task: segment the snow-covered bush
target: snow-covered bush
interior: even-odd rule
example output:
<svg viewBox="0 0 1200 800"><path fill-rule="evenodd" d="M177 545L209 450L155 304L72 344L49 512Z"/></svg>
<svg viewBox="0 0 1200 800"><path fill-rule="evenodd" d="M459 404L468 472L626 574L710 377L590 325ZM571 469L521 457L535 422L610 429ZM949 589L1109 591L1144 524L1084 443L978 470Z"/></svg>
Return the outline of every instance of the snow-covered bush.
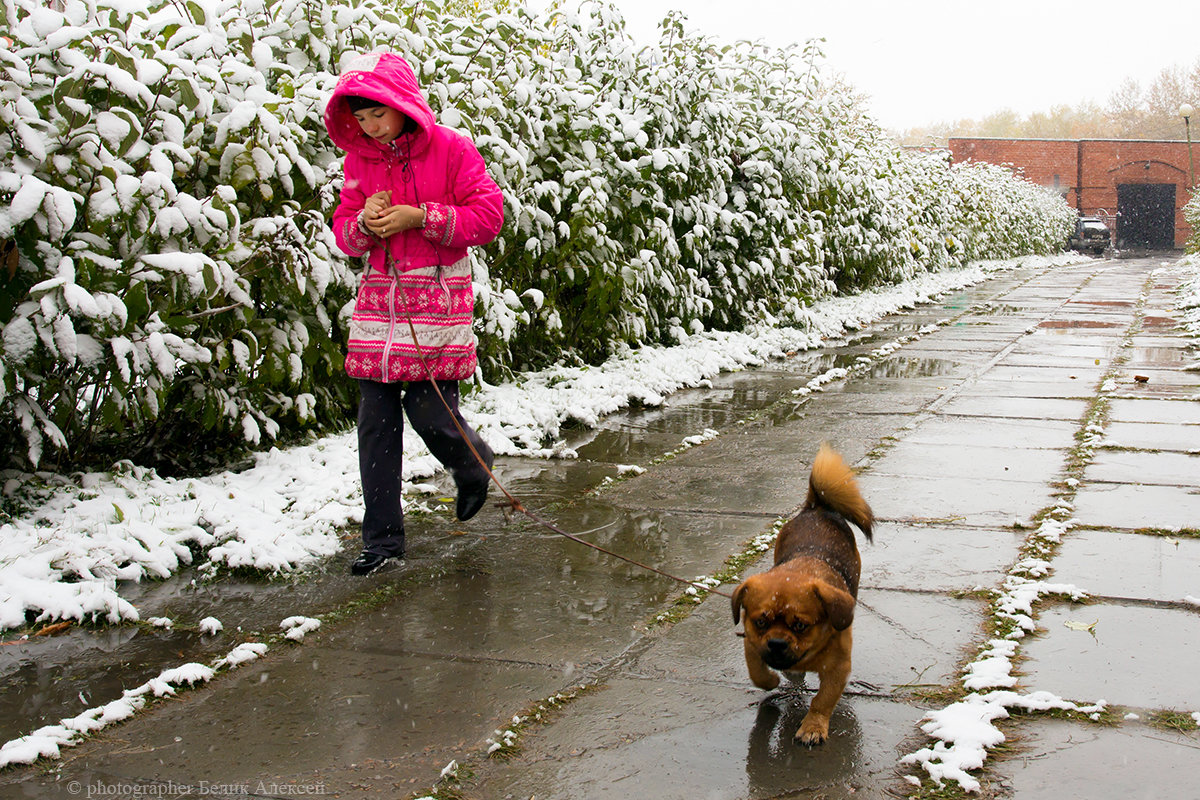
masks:
<svg viewBox="0 0 1200 800"><path fill-rule="evenodd" d="M482 364L488 377L567 358L594 361L625 345L678 341L703 328L738 329L753 321L802 322L813 298L894 281L978 259L1052 251L1066 241L1070 211L1061 200L994 167L949 167L941 156L902 150L859 112L850 90L822 76L816 47L776 50L746 43L726 45L687 32L679 15L666 18L658 47L636 50L617 11L602 1L540 17L501 3L461 17L459 3L368 0L154 0L146 9L107 0L65 0L59 13L38 0L4 0L6 48L0 48L0 203L0 445L26 463L38 464L48 445L70 458L101 452L117 457L195 448L222 438L264 442L300 425L340 425L354 401L341 369L342 311L352 294L354 265L335 252L326 223L336 200L341 166L319 114L344 56L384 46L404 53L413 64L441 121L472 135L504 193L506 225L498 241L474 252Z"/></svg>
<svg viewBox="0 0 1200 800"><path fill-rule="evenodd" d="M319 114L328 80L319 40L303 35L310 19L322 17L319 4L291 3L268 12L261 4L229 4L208 13L195 4L156 3L147 9L71 0L59 12L40 2L6 0L5 28L14 45L0 50L0 113L6 133L0 154L0 238L16 247L0 296L3 343L0 444L37 465L48 443L61 449L105 448L112 437L123 437L121 450L196 448L201 431L230 432L252 442L272 437L287 423L338 422L349 395L338 365L337 311L348 299L353 276L344 260L333 258L326 220L337 164L322 138Z"/></svg>
<svg viewBox="0 0 1200 800"><path fill-rule="evenodd" d="M957 216L955 227L965 249L965 257L969 260L1013 257L1026 254L1047 254L1061 250L1073 229L1076 213L1056 194L1026 181L1015 179L1007 168L986 163L968 162L954 166L954 187L957 194Z"/></svg>
<svg viewBox="0 0 1200 800"><path fill-rule="evenodd" d="M1186 252L1193 254L1200 253L1200 195L1194 191L1184 209L1184 217L1191 230L1191 234L1185 245Z"/></svg>

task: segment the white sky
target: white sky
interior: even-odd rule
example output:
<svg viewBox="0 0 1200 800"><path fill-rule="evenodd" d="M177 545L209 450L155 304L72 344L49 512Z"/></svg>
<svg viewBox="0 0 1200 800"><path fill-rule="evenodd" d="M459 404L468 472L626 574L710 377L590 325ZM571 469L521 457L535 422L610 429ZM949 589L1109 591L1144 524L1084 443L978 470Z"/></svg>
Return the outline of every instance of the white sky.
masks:
<svg viewBox="0 0 1200 800"><path fill-rule="evenodd" d="M1200 4L1194 0L1138 0L1118 3L1113 0L1007 0L986 3L975 0L611 0L624 14L630 34L639 43L657 42L657 23L674 7L688 15L687 27L725 41L761 39L776 47L824 36L828 68L843 73L854 87L871 98L871 111L882 125L897 130L966 118L979 118L1006 108L1025 115L1059 104L1074 106L1089 99L1103 105L1120 83L1130 76L1146 87L1165 66L1191 67L1200 56ZM547 0L528 0L531 7L544 8Z"/></svg>

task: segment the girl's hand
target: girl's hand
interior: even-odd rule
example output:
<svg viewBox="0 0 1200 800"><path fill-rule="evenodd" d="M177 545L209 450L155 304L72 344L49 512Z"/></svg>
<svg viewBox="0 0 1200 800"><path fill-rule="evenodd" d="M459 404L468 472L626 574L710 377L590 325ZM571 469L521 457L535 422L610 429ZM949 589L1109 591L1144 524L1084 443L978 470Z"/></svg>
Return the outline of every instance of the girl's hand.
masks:
<svg viewBox="0 0 1200 800"><path fill-rule="evenodd" d="M365 216L365 224L370 231L381 238L386 238L406 230L423 227L425 220L425 212L419 207L408 205L397 205L386 207L373 216L369 210ZM379 196L374 194L368 201L372 199Z"/></svg>
<svg viewBox="0 0 1200 800"><path fill-rule="evenodd" d="M391 204L391 191L380 191L368 197L365 202L363 212L364 223L370 227L371 222L386 210Z"/></svg>

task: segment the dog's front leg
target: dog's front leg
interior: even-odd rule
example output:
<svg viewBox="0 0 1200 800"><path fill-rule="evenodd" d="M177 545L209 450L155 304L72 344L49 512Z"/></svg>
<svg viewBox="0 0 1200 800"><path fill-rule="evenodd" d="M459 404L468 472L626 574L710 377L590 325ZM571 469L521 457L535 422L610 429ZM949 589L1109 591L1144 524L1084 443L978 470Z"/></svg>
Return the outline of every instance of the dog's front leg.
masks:
<svg viewBox="0 0 1200 800"><path fill-rule="evenodd" d="M761 689L768 690L774 689L779 685L780 679L779 675L769 668L763 661L758 651L748 636L744 640L744 650L749 676L754 684Z"/></svg>
<svg viewBox="0 0 1200 800"><path fill-rule="evenodd" d="M819 671L819 690L810 705L809 710L795 736L796 741L807 746L822 744L828 738L829 724L832 713L844 690L850 674L850 660L847 658Z"/></svg>

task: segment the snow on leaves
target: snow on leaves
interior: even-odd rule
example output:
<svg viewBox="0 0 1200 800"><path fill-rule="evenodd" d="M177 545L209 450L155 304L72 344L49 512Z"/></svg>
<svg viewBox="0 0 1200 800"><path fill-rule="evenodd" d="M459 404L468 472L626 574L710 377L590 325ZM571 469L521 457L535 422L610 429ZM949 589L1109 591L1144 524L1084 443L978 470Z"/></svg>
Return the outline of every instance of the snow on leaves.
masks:
<svg viewBox="0 0 1200 800"><path fill-rule="evenodd" d="M300 426L341 424L353 399L341 369L340 312L354 291L351 265L336 253L327 222L337 197L341 157L326 137L319 114L344 57L386 45L409 56L441 122L472 135L505 195L506 228L496 243L475 253L482 364L488 374L547 365L563 357L595 362L627 346L678 342L705 330L739 330L755 322L800 324L814 299L979 260L1054 250L1064 241L1071 211L1059 200L997 168L948 165L942 156L902 151L862 114L848 91L822 77L818 47L775 50L745 42L727 46L686 32L679 14L666 18L659 46L638 52L615 9L600 2L538 18L523 8L458 19L434 3L221 0L206 7L156 0L144 8L96 0L67 0L58 11L34 0L5 0L13 47L0 49L0 118L11 133L0 151L0 239L16 243L20 263L0 298L0 417L21 421L11 445L36 465L48 448L82 447L102 436L164 437L163 409L185 428L260 442Z"/></svg>

